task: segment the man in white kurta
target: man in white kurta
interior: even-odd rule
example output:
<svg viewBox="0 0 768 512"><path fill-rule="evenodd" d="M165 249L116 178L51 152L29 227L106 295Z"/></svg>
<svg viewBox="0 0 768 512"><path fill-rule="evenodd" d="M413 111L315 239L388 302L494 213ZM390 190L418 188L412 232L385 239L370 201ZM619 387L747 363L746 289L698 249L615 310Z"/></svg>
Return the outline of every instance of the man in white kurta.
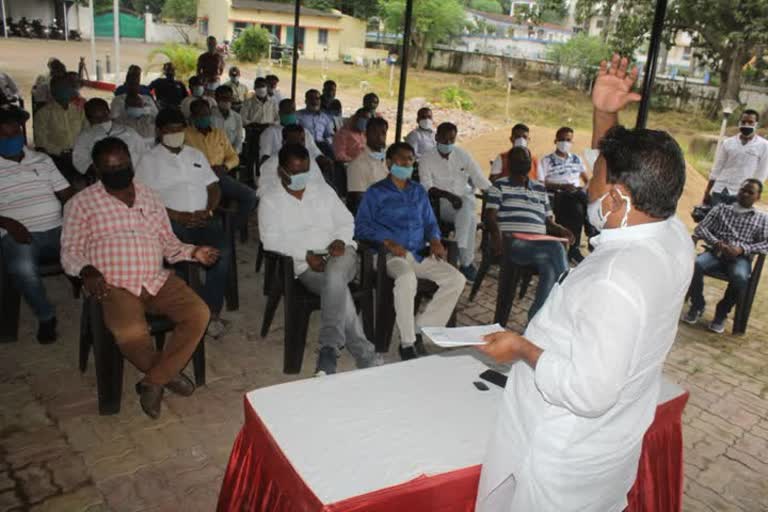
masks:
<svg viewBox="0 0 768 512"><path fill-rule="evenodd" d="M621 512L627 505L626 495L635 481L644 433L653 420L660 389L663 363L676 335L680 312L693 269L693 245L685 226L673 215L685 181L685 164L679 147L666 133L641 130L608 129L617 122L617 112L640 96L629 92L636 78L636 70L627 74L627 62L615 56L609 71L603 62L592 96L595 107L595 146L599 140L601 152L590 187L590 216L601 233L593 242L596 250L576 268L563 276L522 336L509 332L491 334L482 350L499 361L513 361L498 418L483 466L477 501L477 512L555 511L560 512ZM626 184L629 174L641 178Z"/></svg>

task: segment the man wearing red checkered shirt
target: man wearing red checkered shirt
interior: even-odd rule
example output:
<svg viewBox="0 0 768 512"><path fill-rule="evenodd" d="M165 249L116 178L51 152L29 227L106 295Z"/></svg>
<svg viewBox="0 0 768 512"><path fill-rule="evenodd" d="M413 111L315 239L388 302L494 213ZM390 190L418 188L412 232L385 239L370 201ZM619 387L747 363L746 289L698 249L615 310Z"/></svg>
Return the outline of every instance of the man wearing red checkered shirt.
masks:
<svg viewBox="0 0 768 512"><path fill-rule="evenodd" d="M93 163L100 181L82 191L68 203L64 215L61 262L67 274L81 277L86 291L102 304L105 325L112 333L122 354L146 375L136 386L143 411L153 419L159 416L164 388L186 397L194 391L194 383L181 373L205 332L210 314L208 307L184 282L162 266L164 262L196 261L204 265L214 264L219 252L210 247L183 244L174 235L164 206L157 195L141 183L133 181L134 172L127 146L119 139L110 137L97 142L93 150ZM175 325L173 336L161 354L155 351L145 317L147 313L167 316Z"/></svg>

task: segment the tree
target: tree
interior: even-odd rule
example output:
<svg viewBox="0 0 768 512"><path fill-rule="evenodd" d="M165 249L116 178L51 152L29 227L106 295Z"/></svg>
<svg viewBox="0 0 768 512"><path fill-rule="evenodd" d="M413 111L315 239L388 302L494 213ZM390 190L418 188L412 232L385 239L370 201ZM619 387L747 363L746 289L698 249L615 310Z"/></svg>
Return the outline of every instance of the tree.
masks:
<svg viewBox="0 0 768 512"><path fill-rule="evenodd" d="M258 28L252 26L242 31L237 39L232 44L231 48L238 60L245 62L251 62L258 63L262 57L268 56L270 41L269 33L266 29Z"/></svg>
<svg viewBox="0 0 768 512"><path fill-rule="evenodd" d="M162 9L162 17L165 19L172 20L177 22L190 24L195 22L197 14L197 0L166 0L165 4Z"/></svg>
<svg viewBox="0 0 768 512"><path fill-rule="evenodd" d="M336 8L336 2L333 0L305 0L304 4L306 7L324 11L329 11L332 9Z"/></svg>
<svg viewBox="0 0 768 512"><path fill-rule="evenodd" d="M446 40L453 36L461 34L465 24L464 8L457 0L414 0L413 7L411 45L417 68L423 70L426 66L427 52L435 43ZM381 8L382 16L389 31L396 33L401 33L404 25L405 0L382 0Z"/></svg>
<svg viewBox="0 0 768 512"><path fill-rule="evenodd" d="M537 8L534 15L534 24L547 23L553 23L557 24L562 23L564 19L568 16L568 9L565 0L542 0L537 3Z"/></svg>
<svg viewBox="0 0 768 512"><path fill-rule="evenodd" d="M154 50L149 55L150 67L155 67L161 64L155 61L155 58L160 55L173 64L175 69L177 78L185 82L188 78L196 73L197 61L200 51L197 47L177 44L169 44Z"/></svg>
<svg viewBox="0 0 768 512"><path fill-rule="evenodd" d="M604 41L607 42L614 22L614 16L620 9L623 0L577 0L576 7L576 18L577 22L587 24L592 18L601 17L605 20L601 35ZM647 0L638 0L644 2Z"/></svg>
<svg viewBox="0 0 768 512"><path fill-rule="evenodd" d="M611 49L601 38L580 33L576 35L565 43L550 46L547 57L559 66L575 69L579 71L582 77L592 77L602 60L610 57L611 53Z"/></svg>
<svg viewBox="0 0 768 512"><path fill-rule="evenodd" d="M500 3L496 0L471 0L469 5L472 9L484 12L500 14L502 13L502 7Z"/></svg>

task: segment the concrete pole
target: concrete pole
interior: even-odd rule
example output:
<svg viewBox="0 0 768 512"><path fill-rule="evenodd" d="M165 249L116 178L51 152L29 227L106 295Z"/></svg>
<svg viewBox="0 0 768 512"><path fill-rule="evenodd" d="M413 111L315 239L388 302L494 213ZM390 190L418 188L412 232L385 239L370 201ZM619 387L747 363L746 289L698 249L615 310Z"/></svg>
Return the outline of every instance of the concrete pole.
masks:
<svg viewBox="0 0 768 512"><path fill-rule="evenodd" d="M68 41L68 30L69 32L68 25L69 27L68 20L68 10L66 2L66 0L62 0L63 7L64 35L65 41Z"/></svg>
<svg viewBox="0 0 768 512"><path fill-rule="evenodd" d="M119 85L120 75L120 46L119 7L119 0L113 0L113 21L114 31L114 56L115 68L114 81L115 85Z"/></svg>
<svg viewBox="0 0 768 512"><path fill-rule="evenodd" d="M97 60L95 38L95 17L94 0L89 0L90 16L91 25L90 38L91 60L91 69L96 75L98 80L99 78L96 73Z"/></svg>
<svg viewBox="0 0 768 512"><path fill-rule="evenodd" d="M10 37L8 35L7 21L5 4L5 0L0 0L0 5L2 8L2 15L3 29L4 37L6 38Z"/></svg>

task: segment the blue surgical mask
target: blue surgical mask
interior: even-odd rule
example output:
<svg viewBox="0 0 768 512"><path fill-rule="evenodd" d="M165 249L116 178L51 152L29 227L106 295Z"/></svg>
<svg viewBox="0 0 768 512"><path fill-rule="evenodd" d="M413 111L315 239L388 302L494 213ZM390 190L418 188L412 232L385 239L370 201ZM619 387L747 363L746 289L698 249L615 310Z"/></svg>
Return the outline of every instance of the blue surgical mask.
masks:
<svg viewBox="0 0 768 512"><path fill-rule="evenodd" d="M379 161L383 161L384 160L386 155L384 151L375 151L369 150L368 152L370 156L374 159Z"/></svg>
<svg viewBox="0 0 768 512"><path fill-rule="evenodd" d="M18 155L22 152L24 145L24 136L21 134L12 137L4 138L0 139L0 156L5 157L10 157Z"/></svg>
<svg viewBox="0 0 768 512"><path fill-rule="evenodd" d="M449 144L437 143L437 148L439 152L445 155L450 154L453 150L455 146L455 144Z"/></svg>
<svg viewBox="0 0 768 512"><path fill-rule="evenodd" d="M406 167L395 164L392 164L390 171L393 176L399 179L403 180L407 180L411 178L414 170L413 166Z"/></svg>
<svg viewBox="0 0 768 512"><path fill-rule="evenodd" d="M206 117L194 118L193 122L196 128L201 129L206 129L210 128L212 123L211 118L210 116L204 116Z"/></svg>
<svg viewBox="0 0 768 512"><path fill-rule="evenodd" d="M281 169L284 175L289 179L289 183L287 185L288 188L293 191L301 191L305 189L307 185L309 177L309 172L305 172L298 174L291 175Z"/></svg>
<svg viewBox="0 0 768 512"><path fill-rule="evenodd" d="M280 122L282 126L286 126L294 124L297 124L297 116L294 112L289 114L280 114Z"/></svg>
<svg viewBox="0 0 768 512"><path fill-rule="evenodd" d="M126 114L130 117L136 119L141 117L145 115L145 111L144 107L126 107Z"/></svg>

